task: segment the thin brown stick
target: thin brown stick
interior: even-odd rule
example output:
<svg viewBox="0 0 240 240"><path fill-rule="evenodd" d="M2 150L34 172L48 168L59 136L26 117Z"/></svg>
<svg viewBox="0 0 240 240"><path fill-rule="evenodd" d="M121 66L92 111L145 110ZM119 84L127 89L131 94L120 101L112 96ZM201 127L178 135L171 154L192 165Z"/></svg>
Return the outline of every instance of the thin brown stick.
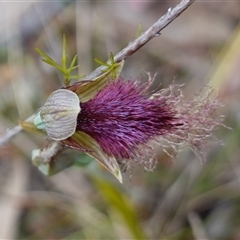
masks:
<svg viewBox="0 0 240 240"><path fill-rule="evenodd" d="M15 126L14 128L10 129L8 129L5 133L1 135L0 140L0 147L7 143L10 139L22 131L22 127L19 125Z"/></svg>
<svg viewBox="0 0 240 240"><path fill-rule="evenodd" d="M14 128L6 130L0 137L0 148L6 144L8 142L15 136L20 133L23 129L20 125L15 126ZM35 114L34 114L27 119L24 121L33 121L33 120L35 116Z"/></svg>
<svg viewBox="0 0 240 240"><path fill-rule="evenodd" d="M122 60L127 58L137 51L153 38L160 35L160 32L175 19L189 7L195 0L182 0L180 3L173 8L172 9L168 9L167 13L164 15L156 22L145 32L122 50L114 56L114 58L115 62L119 62ZM13 128L8 130L1 136L0 137L0 147L7 143L10 139L22 131L22 127L21 126L17 126ZM102 74L102 70L106 69L105 68L104 66L100 66L91 73L84 79L93 79ZM56 148L56 153L54 154L55 156L58 151ZM49 155L49 159L53 158ZM28 119L32 119L33 116L32 116Z"/></svg>

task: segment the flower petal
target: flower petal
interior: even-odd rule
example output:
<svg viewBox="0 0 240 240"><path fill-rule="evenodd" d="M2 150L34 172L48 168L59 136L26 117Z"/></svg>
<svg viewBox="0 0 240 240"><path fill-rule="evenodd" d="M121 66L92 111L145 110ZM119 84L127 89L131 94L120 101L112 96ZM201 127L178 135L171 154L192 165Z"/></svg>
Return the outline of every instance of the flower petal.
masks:
<svg viewBox="0 0 240 240"><path fill-rule="evenodd" d="M46 102L40 111L40 116L42 121L45 126L46 131L50 139L58 141L65 139L71 136L75 132L77 121L77 117L81 109L80 107L79 100L78 96L73 92L69 90L65 89L60 89L55 91L51 94Z"/></svg>
<svg viewBox="0 0 240 240"><path fill-rule="evenodd" d="M121 171L117 162L117 160L113 157L107 156L102 150L96 141L90 137L90 136L83 132L77 131L79 132L74 133L71 137L60 142L70 147L72 147L80 150L81 152L84 149L87 154L91 156L95 159L100 163L109 171L122 183L122 178Z"/></svg>
<svg viewBox="0 0 240 240"><path fill-rule="evenodd" d="M115 70L115 78L113 78L112 73L113 75L112 71L109 71L90 81L86 83L82 83L81 81L73 85L68 87L68 89L72 90L74 92L78 95L81 102L85 102L93 98L100 90L104 88L106 84L107 84L111 81L115 80L120 74L124 64L124 61L121 61L116 67L114 70Z"/></svg>

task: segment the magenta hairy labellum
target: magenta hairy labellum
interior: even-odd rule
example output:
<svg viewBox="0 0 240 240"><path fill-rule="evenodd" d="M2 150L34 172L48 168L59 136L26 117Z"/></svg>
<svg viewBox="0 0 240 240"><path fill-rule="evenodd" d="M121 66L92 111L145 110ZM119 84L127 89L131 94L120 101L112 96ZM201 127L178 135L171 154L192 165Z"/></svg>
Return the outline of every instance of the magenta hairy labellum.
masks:
<svg viewBox="0 0 240 240"><path fill-rule="evenodd" d="M215 111L220 105L217 100L211 98L211 89L207 87L197 94L189 101L184 101L180 85L172 84L168 88L151 92L149 90L152 80L147 83L141 85L139 81L126 81L120 78L109 83L90 100L79 104L81 109L77 117L76 133L81 132L89 136L97 142L104 154L109 157L113 157L119 161L123 161L131 165L135 162L141 163L145 166L151 165L155 154L154 145L159 144L167 152L175 156L179 150L183 147L189 146L202 161L204 159L211 139L212 142L213 136L213 130L217 128L222 120L222 116L217 117L213 115ZM75 139L71 137L60 142L81 150L88 150Z"/></svg>
<svg viewBox="0 0 240 240"><path fill-rule="evenodd" d="M172 106L167 106L165 99L150 99L143 93L144 89L144 86L138 86L134 81L124 81L123 79L119 79L109 84L92 99L87 102L81 104L81 111L78 116L76 131L82 131L89 135L98 142L104 152L110 156L114 156L118 159L131 159L138 155L140 146L147 144L151 140L155 139L159 135L163 136L174 131L176 127L176 113Z"/></svg>

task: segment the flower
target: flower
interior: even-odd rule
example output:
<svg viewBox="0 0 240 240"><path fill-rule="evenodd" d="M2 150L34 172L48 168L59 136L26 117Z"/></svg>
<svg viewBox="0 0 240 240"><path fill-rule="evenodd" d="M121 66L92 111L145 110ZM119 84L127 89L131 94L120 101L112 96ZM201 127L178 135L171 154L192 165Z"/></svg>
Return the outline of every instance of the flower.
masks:
<svg viewBox="0 0 240 240"><path fill-rule="evenodd" d="M212 138L213 130L218 126L220 122L213 114L215 110L219 107L218 101L210 98L211 91L207 92L205 97L200 93L188 102L184 102L182 93L181 86L172 84L166 89L161 90L151 94L148 91L150 85L145 84L141 85L139 81L126 81L120 78L105 86L95 97L84 103L80 103L81 109L77 117L77 121L76 132L81 131L88 135L98 143L105 154L110 157L114 157L120 161L122 159L128 161L147 158L146 157L146 147L149 151L152 147L152 143L157 143L163 146L163 142L168 143L176 154L179 146L190 146L193 150L201 159L205 158L206 149L207 145ZM68 142L73 140L69 137ZM147 156L148 161L151 156ZM153 155L154 149L151 153Z"/></svg>
<svg viewBox="0 0 240 240"><path fill-rule="evenodd" d="M85 152L93 157L103 164L106 168L119 178L121 173L118 167L118 162L124 162L131 166L135 162L143 164L146 167L152 164L155 156L155 150L154 146L159 145L165 150L174 155L183 147L188 146L193 150L200 159L205 159L208 146L213 137L212 133L218 127L221 122L222 117L217 118L213 115L215 111L220 105L216 99L211 98L211 89L207 87L200 92L192 99L188 101L184 101L180 84L172 84L166 89L157 90L153 93L149 89L153 80L151 77L147 83L142 84L138 81L131 80L127 81L121 78L105 82L103 87L89 98L85 91L80 90L85 86L91 86L92 82L88 83L79 83L56 91L52 93L45 104L40 111L41 122L45 127L48 135L50 139L56 140L69 147ZM41 128L37 123L39 121L36 117L35 125ZM84 96L79 93L84 91Z"/></svg>
<svg viewBox="0 0 240 240"><path fill-rule="evenodd" d="M146 145L149 141L174 131L176 127L177 123L176 115L172 106L168 106L166 102L163 98L150 99L144 91L144 86L140 86L136 81L125 81L121 78L120 78L110 83L92 99L84 103L80 103L81 109L80 113L78 114L77 121L76 132L81 131L87 134L97 141L103 151L109 156L113 156L117 159L124 159L129 160L139 155L142 146Z"/></svg>
<svg viewBox="0 0 240 240"><path fill-rule="evenodd" d="M209 87L205 87L189 101L184 101L181 85L173 84L169 85L165 90L159 88L154 91L149 91L155 78L151 78L150 73L148 82L142 84L138 81L129 80L127 81L118 76L121 70L123 63L119 63L116 67L117 71L116 77L112 77L111 71L105 73L92 81L81 81L53 92L39 111L34 121L34 125L39 129L45 129L48 135L49 139L59 142L64 146L76 149L85 152L97 160L121 181L121 171L119 167L119 163L125 163L129 166L133 166L134 163L143 164L145 168L151 169L155 164L155 154L157 145L162 147L164 151L173 156L177 155L178 151L187 146L191 148L200 159L204 160L208 149L212 140L214 139L213 132L221 123L223 117L214 115L215 111L220 105L216 98L212 98L212 89Z"/></svg>
<svg viewBox="0 0 240 240"><path fill-rule="evenodd" d="M35 132L45 130L48 138L43 149L36 149L32 151L32 162L46 175L58 172L74 163L74 160L68 163L60 161L60 154L68 148L73 148L88 154L97 160L121 182L122 178L119 164L125 163L131 167L136 163L143 164L145 168L152 169L155 165L155 146L161 146L165 152L174 157L184 147L189 146L200 159L204 160L210 143L214 140L213 132L222 122L223 116L214 115L215 110L221 106L216 99L211 97L212 90L209 86L204 88L189 101L183 101L182 85L172 84L166 89L159 88L154 91L149 91L154 79L149 75L149 81L143 85L138 81L126 81L119 77L125 61L116 62L112 52L109 59L106 63L96 59L94 60L102 66L93 71L86 79L69 86L71 79L83 78L79 76L72 75L72 71L77 68L76 61L76 54L68 67L67 61L66 40L63 36L63 49L60 65L44 52L37 48L36 51L43 57L43 61L52 66L63 75L65 87L53 92L36 114L34 120L20 121L21 128ZM92 80L91 76L99 76Z"/></svg>

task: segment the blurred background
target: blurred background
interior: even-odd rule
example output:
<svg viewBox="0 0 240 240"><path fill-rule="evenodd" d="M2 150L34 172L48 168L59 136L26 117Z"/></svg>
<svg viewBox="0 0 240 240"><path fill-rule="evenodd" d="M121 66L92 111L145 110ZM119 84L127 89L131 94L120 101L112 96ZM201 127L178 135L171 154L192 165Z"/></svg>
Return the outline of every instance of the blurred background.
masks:
<svg viewBox="0 0 240 240"><path fill-rule="evenodd" d="M207 84L211 84L219 95L219 100L225 105L219 113L226 115L224 124L233 129L221 128L215 133L224 145L213 145L208 155L207 162L201 164L187 148L175 161L158 149L158 163L154 172L146 172L140 167L133 170L130 177L128 171L124 175L124 181L122 185L109 173L100 167L98 163L83 154L74 152L65 158L80 158L81 166L71 167L51 177L45 176L31 164L31 151L43 147L46 136L23 132L17 136L0 151L0 239L232 239L240 239L240 127L239 123L240 113L240 1L197 1L163 31L160 36L154 39L127 60L122 75L125 79L147 79L145 72L158 73L156 81L167 87L172 81L185 84L184 91L186 98L190 98L201 88ZM79 75L87 75L97 67L93 57L106 61L110 52L117 53L137 36L139 24L144 31L167 11L169 7L175 7L176 1L58 1L33 1L0 2L0 134L34 113L45 101L51 92L62 86L62 76L53 68L42 62L35 50L37 46L60 63L62 51L62 37L64 33L67 40L67 51L70 59L78 53Z"/></svg>

